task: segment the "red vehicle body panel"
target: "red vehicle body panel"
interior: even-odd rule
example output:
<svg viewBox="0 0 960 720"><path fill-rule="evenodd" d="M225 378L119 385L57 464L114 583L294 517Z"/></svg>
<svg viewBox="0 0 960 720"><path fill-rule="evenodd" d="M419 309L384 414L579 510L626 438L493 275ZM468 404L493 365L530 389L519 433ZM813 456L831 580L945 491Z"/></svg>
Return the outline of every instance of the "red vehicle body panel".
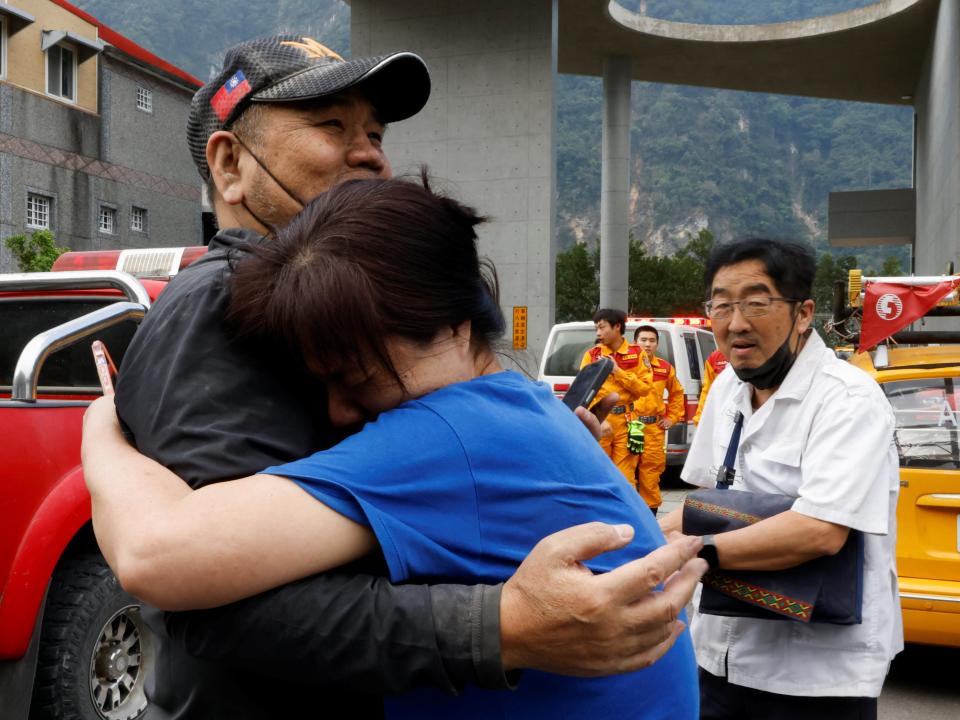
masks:
<svg viewBox="0 0 960 720"><path fill-rule="evenodd" d="M0 660L21 657L29 644L36 616L53 570L67 545L77 532L90 518L90 501L79 465L81 422L85 406L45 406L41 403L31 407L0 407L0 428L4 428L4 441L0 446L0 467L4 468L4 492L0 500L0 515L4 520L0 525L0 578L6 578L0 601Z"/></svg>
<svg viewBox="0 0 960 720"><path fill-rule="evenodd" d="M0 495L0 661L21 658L30 644L37 617L52 574L68 545L91 518L90 498L83 479L80 463L80 449L83 413L93 397L80 395L40 395L36 403L12 403L8 392L0 395L0 463L3 491ZM99 290L54 290L47 292L0 293L4 297L76 297L107 296L122 299L123 295L117 289ZM155 301L168 282L164 280L140 280L151 299Z"/></svg>

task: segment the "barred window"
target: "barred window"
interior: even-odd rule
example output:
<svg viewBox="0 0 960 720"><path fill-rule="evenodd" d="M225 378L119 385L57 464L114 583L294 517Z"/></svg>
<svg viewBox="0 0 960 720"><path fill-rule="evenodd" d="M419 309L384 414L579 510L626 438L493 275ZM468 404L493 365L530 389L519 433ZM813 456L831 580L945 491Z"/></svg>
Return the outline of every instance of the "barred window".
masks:
<svg viewBox="0 0 960 720"><path fill-rule="evenodd" d="M147 228L147 209L135 206L134 206L131 208L130 219L130 227L132 231L139 232L146 232Z"/></svg>
<svg viewBox="0 0 960 720"><path fill-rule="evenodd" d="M106 205L99 205L99 211L98 228L101 233L110 234L114 234L116 226L116 209Z"/></svg>
<svg viewBox="0 0 960 720"><path fill-rule="evenodd" d="M50 229L50 224L52 198L35 193L27 192L26 223L27 227L39 229Z"/></svg>
<svg viewBox="0 0 960 720"><path fill-rule="evenodd" d="M137 90L137 109L150 113L152 113L152 90L138 85Z"/></svg>

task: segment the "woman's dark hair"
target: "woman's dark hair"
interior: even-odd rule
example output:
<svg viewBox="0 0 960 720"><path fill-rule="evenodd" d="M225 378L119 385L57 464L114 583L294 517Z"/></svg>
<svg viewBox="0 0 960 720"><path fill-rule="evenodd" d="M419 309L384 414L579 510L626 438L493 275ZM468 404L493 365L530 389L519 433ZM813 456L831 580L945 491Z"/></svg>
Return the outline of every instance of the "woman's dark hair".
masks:
<svg viewBox="0 0 960 720"><path fill-rule="evenodd" d="M705 270L704 281L709 296L714 277L721 268L749 260L758 260L763 263L767 274L775 282L776 288L784 297L802 300L810 299L816 268L816 260L812 249L807 245L791 241L781 241L759 238L753 238L716 245L708 257Z"/></svg>
<svg viewBox="0 0 960 720"><path fill-rule="evenodd" d="M282 341L302 356L309 368L327 374L352 365L372 371L371 362L398 378L385 344L391 335L421 343L430 341L442 330L471 321L471 340L475 353L490 348L506 327L499 305L497 276L491 263L477 255L475 226L484 221L473 209L431 190L425 168L418 183L403 179L352 180L336 186L314 199L272 239L250 248L250 254L234 265L229 316L242 334Z"/></svg>

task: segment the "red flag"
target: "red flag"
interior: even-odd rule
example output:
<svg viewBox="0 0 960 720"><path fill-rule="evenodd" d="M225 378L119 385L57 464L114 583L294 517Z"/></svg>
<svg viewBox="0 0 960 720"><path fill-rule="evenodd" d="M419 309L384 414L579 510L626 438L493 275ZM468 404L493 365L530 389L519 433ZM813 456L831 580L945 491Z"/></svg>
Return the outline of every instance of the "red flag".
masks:
<svg viewBox="0 0 960 720"><path fill-rule="evenodd" d="M960 284L960 277L931 285L907 285L896 283L866 282L865 287L860 338L858 353L872 347L923 316L942 299Z"/></svg>

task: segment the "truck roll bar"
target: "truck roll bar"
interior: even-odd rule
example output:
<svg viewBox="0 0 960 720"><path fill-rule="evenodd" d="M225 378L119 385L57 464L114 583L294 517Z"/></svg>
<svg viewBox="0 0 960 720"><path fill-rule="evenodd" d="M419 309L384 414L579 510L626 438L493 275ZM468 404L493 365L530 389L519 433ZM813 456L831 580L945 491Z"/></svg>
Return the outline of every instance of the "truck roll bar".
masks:
<svg viewBox="0 0 960 720"><path fill-rule="evenodd" d="M47 358L53 353L76 342L127 320L141 320L150 306L150 298L141 283L127 273L107 269L106 271L87 271L14 274L0 275L0 292L19 292L96 289L112 288L121 291L128 300L115 302L49 329L33 337L21 352L13 373L10 400L35 403L40 370Z"/></svg>
<svg viewBox="0 0 960 720"><path fill-rule="evenodd" d="M114 288L121 291L132 302L141 304L147 310L150 306L150 298L142 284L130 274L113 270L100 270L96 271L76 271L10 274L0 275L0 292L27 292L39 290L69 290Z"/></svg>
<svg viewBox="0 0 960 720"><path fill-rule="evenodd" d="M145 314L146 308L139 303L123 302L116 302L54 327L33 337L27 344L21 353L13 373L11 392L11 400L18 401L35 402L39 376L42 365L51 354L78 341L131 318L139 321Z"/></svg>

